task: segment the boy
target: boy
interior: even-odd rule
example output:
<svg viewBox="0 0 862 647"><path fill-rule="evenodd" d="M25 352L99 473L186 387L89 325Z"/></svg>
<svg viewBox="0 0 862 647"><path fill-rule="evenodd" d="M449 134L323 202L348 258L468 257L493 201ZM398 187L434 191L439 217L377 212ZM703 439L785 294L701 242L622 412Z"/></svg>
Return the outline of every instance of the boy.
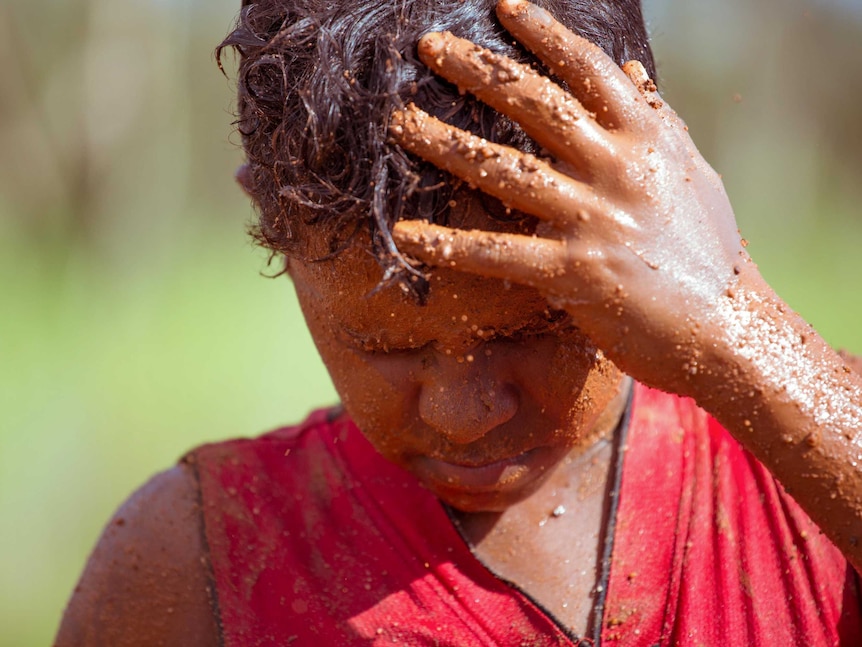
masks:
<svg viewBox="0 0 862 647"><path fill-rule="evenodd" d="M515 0L499 2L496 22L483 2L338 5L275 1L248 5L227 44L240 50L239 123L248 160L238 177L261 211L260 240L283 255L310 329L345 408L313 414L303 425L261 437L200 448L130 498L99 542L65 616L57 644L582 644L857 644L862 634L855 565L861 565L862 487L858 471L862 383L836 354L770 290L745 252L720 181L696 151L677 115L658 97L638 3L577 3L552 9L568 25L598 42L613 59L533 5Z"/></svg>

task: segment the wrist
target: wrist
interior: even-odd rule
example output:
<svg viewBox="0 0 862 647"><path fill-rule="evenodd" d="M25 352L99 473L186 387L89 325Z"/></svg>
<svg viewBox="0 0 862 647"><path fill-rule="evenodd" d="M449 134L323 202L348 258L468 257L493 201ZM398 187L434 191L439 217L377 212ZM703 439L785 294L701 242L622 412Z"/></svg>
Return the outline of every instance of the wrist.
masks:
<svg viewBox="0 0 862 647"><path fill-rule="evenodd" d="M862 434L862 381L812 328L774 293L757 271L755 264L748 262L717 307L707 327L716 333L704 347L705 378L694 382L693 398L764 464L858 568L862 560L858 545L862 535L862 475L860 469Z"/></svg>

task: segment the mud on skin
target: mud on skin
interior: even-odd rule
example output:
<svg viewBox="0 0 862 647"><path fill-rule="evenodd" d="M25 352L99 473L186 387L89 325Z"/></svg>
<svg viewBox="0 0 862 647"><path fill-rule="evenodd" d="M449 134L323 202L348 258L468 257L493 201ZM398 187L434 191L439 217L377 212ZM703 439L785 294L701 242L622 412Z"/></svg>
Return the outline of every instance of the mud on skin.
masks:
<svg viewBox="0 0 862 647"><path fill-rule="evenodd" d="M544 160L472 136L426 114L412 104L392 115L391 137L406 149L514 207L543 221L533 237L472 229L458 231L417 221L398 222L394 232L400 247L422 262L534 286L555 306L567 309L576 324L626 373L653 387L693 397L773 472L857 568L862 567L862 381L826 343L773 292L745 251L721 181L693 145L684 123L660 97L638 62L628 63L622 71L596 47L567 31L542 10L524 2L506 0L497 6L500 22L569 86L569 93L527 67L485 52L448 33L428 33L418 45L422 60L437 73L514 119L552 155Z"/></svg>

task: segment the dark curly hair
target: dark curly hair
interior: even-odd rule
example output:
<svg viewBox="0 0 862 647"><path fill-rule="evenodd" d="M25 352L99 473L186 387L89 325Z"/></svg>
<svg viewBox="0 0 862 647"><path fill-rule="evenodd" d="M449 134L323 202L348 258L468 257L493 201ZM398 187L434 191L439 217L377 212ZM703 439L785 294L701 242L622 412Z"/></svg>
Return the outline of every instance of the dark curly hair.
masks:
<svg viewBox="0 0 862 647"><path fill-rule="evenodd" d="M286 254L296 250L300 225L324 224L331 254L337 253L362 227L370 234L374 253L385 270L385 281L399 280L413 290L422 281L404 281L414 270L402 259L391 237L391 226L400 218L420 217L445 223L447 207L459 183L426 162L411 157L388 139L388 120L392 109L412 100L429 113L487 139L537 153L537 147L516 124L430 72L416 57L416 43L425 32L446 30L516 60L536 62L496 21L493 0L253 0L244 3L235 28L215 51L220 66L224 49L233 47L240 55L238 74L238 127L247 158L244 181L256 202L260 220L251 230L263 247ZM638 58L655 79L655 70L639 0L546 0L537 2L575 32L599 45L618 63Z"/></svg>

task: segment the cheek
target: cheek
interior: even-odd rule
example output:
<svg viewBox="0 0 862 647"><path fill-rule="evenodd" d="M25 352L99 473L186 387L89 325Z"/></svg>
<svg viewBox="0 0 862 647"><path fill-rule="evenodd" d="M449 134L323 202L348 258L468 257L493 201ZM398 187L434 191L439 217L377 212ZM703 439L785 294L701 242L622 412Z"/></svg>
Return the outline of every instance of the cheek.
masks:
<svg viewBox="0 0 862 647"><path fill-rule="evenodd" d="M549 383L554 389L569 389L574 384L581 388L587 384L596 370L598 362L597 349L587 338L578 337L573 340L564 337L558 342L548 369Z"/></svg>
<svg viewBox="0 0 862 647"><path fill-rule="evenodd" d="M578 336L561 338L542 367L541 374L535 376L537 385L534 395L541 404L545 415L556 421L558 435L568 438L579 438L587 430L591 430L597 419L617 394L621 377L619 370L599 352L589 339Z"/></svg>
<svg viewBox="0 0 862 647"><path fill-rule="evenodd" d="M319 343L318 349L335 387L347 412L363 433L382 455L393 458L398 452L398 431L407 428L405 416L409 408L408 378L395 380L396 376L385 374L375 368L372 362L367 361L354 351L336 343Z"/></svg>
<svg viewBox="0 0 862 647"><path fill-rule="evenodd" d="M549 338L531 347L526 346L519 350L522 356L517 363L522 373L520 382L530 390L530 395L550 412L570 409L577 404L585 388L587 388L597 370L598 362L595 348L586 339L579 337L562 337L560 338Z"/></svg>

